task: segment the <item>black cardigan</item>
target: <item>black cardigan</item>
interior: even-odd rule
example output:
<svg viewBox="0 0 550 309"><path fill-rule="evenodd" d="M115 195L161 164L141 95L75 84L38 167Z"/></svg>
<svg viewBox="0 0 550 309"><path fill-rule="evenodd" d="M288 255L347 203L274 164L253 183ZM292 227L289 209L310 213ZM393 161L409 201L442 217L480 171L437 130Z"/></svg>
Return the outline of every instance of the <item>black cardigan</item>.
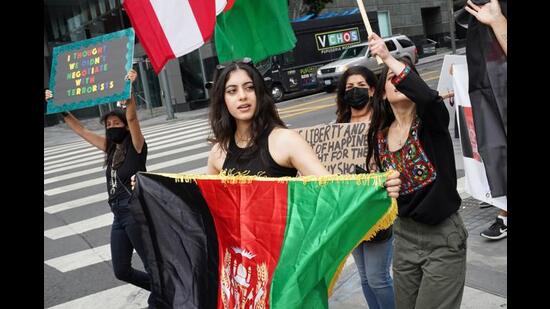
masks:
<svg viewBox="0 0 550 309"><path fill-rule="evenodd" d="M400 195L398 199L398 216L403 217L409 217L418 222L433 225L438 224L458 210L461 203L461 199L456 189L457 181L453 144L448 128L450 118L442 99L437 92L429 87L415 72L411 71L401 82L394 86L416 104L416 111L420 121L418 136L426 154L436 171L436 177L435 181L417 191L404 195Z"/></svg>

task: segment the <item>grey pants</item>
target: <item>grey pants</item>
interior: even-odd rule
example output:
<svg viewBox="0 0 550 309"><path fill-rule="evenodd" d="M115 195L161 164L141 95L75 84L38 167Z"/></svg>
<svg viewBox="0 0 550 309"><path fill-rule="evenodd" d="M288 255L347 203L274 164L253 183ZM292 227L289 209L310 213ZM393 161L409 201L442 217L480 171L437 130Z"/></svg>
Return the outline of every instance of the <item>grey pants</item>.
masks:
<svg viewBox="0 0 550 309"><path fill-rule="evenodd" d="M465 283L466 265L466 241L468 233L459 214L455 213L436 226L419 223L409 218L398 217L394 224L395 239L394 244L393 272L396 309L449 309L460 308Z"/></svg>

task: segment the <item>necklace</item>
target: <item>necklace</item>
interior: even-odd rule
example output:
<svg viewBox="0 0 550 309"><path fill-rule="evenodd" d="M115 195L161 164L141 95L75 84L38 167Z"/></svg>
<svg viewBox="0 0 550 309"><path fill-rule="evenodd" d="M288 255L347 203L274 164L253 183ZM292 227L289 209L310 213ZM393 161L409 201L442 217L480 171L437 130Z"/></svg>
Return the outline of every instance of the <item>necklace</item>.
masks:
<svg viewBox="0 0 550 309"><path fill-rule="evenodd" d="M396 121L394 126L395 134L398 140L398 145L401 146L405 143L408 138L408 134L411 124L409 124L405 126L400 126L398 122ZM407 129L405 130L401 129L403 128ZM404 134L404 131L406 131L406 134Z"/></svg>
<svg viewBox="0 0 550 309"><path fill-rule="evenodd" d="M235 134L236 143L239 144L244 143L248 144L249 140L250 142L250 137L244 138L243 138L236 133Z"/></svg>

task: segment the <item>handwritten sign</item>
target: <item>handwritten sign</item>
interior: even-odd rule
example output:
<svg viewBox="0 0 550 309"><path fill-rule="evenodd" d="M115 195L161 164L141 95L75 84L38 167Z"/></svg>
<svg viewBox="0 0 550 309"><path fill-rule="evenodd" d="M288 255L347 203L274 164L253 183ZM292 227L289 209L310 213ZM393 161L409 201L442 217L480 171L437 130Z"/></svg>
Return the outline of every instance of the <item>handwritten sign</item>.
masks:
<svg viewBox="0 0 550 309"><path fill-rule="evenodd" d="M124 30L87 40L77 42L54 48L50 81L50 88L55 96L48 101L47 112L49 114L72 110L128 99L130 95L130 82L124 79L127 73L131 69L133 56L135 35L133 28Z"/></svg>
<svg viewBox="0 0 550 309"><path fill-rule="evenodd" d="M355 173L355 164L366 170L366 158L368 149L367 142L367 138L368 124L363 122L357 123L343 123L315 126L295 129L311 146L320 160L328 171L333 174L351 174Z"/></svg>

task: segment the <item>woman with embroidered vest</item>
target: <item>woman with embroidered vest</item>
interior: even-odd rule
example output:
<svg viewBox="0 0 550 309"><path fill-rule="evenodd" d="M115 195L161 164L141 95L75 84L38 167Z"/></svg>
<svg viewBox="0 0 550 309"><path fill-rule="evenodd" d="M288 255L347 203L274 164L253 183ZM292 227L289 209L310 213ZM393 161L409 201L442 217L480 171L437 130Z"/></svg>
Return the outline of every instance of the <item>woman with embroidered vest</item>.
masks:
<svg viewBox="0 0 550 309"><path fill-rule="evenodd" d="M394 224L393 273L396 309L410 308L426 309L435 308L460 308L465 281L467 232L458 211L462 201L456 189L457 181L452 140L448 130L449 115L437 91L431 89L420 77L412 64L393 58L379 35L373 34L369 38L369 47L373 55L379 56L386 64L376 88L371 126L368 133L368 163L373 157L379 170L395 169L400 172L402 185L398 201L398 217Z"/></svg>
<svg viewBox="0 0 550 309"><path fill-rule="evenodd" d="M148 267L143 253L140 232L128 208L128 203L131 193L131 176L140 171L146 171L147 147L137 116L135 99L133 95L125 102L126 113L120 109L116 109L105 114L101 121L105 126L105 136L96 134L85 128L75 116L67 112L62 113L64 122L77 134L89 143L105 153L104 167L106 167L106 179L109 205L114 215L110 239L112 263L115 277L120 280L130 283L146 290L151 291L149 274L132 268L132 260L133 250L136 250L147 271ZM132 84L137 77L137 71L131 70L126 77ZM46 89L45 100L52 98L54 93ZM154 296L150 295L149 300L149 308L154 308Z"/></svg>
<svg viewBox="0 0 550 309"><path fill-rule="evenodd" d="M362 241L352 253L360 276L363 293L369 309L391 309L395 307L393 283L390 273L393 237L392 226L375 234L373 238L368 241ZM355 66L349 68L344 72L339 81L336 100L337 104L336 123L347 123L364 122L370 125L372 113L372 105L371 101L378 80L373 72L362 66ZM371 170L376 171L376 167L371 164Z"/></svg>

